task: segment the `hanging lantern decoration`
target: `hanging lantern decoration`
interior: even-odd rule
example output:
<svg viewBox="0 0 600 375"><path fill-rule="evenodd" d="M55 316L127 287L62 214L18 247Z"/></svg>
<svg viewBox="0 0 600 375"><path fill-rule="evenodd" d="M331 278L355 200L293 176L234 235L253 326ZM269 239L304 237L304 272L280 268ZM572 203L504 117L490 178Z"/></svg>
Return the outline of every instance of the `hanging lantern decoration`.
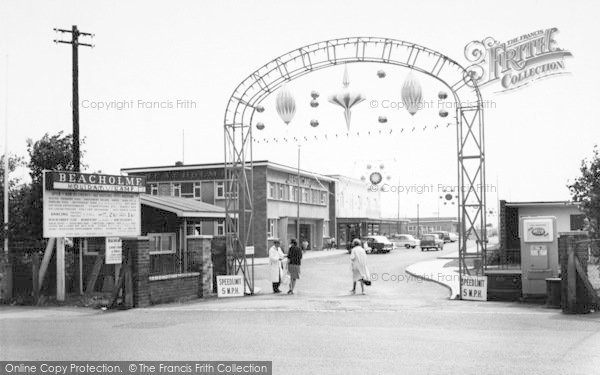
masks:
<svg viewBox="0 0 600 375"><path fill-rule="evenodd" d="M344 114L347 127L347 130L350 130L351 116L351 108L365 100L365 96L361 93L355 92L350 91L349 86L350 83L348 73L347 64L344 69L343 86L342 90L335 94L329 97L329 102L330 102L343 108L344 110Z"/></svg>
<svg viewBox="0 0 600 375"><path fill-rule="evenodd" d="M256 111L259 113L263 113L265 109L262 105L258 105L256 108Z"/></svg>
<svg viewBox="0 0 600 375"><path fill-rule="evenodd" d="M411 71L406 79L404 83L401 91L402 101L405 107L410 114L414 116L419 109L422 101L422 91L421 86L418 81L414 77Z"/></svg>
<svg viewBox="0 0 600 375"><path fill-rule="evenodd" d="M383 70L378 70L377 75L380 78L385 78L386 76L386 72Z"/></svg>
<svg viewBox="0 0 600 375"><path fill-rule="evenodd" d="M264 123L260 122L259 121L256 125L256 128L259 130L263 130L265 127Z"/></svg>
<svg viewBox="0 0 600 375"><path fill-rule="evenodd" d="M314 89L311 93L311 97L314 99L316 99L320 96L318 92L315 90Z"/></svg>
<svg viewBox="0 0 600 375"><path fill-rule="evenodd" d="M378 121L380 123L387 123L387 121L388 121L386 116L379 116Z"/></svg>
<svg viewBox="0 0 600 375"><path fill-rule="evenodd" d="M370 174L369 179L372 184L375 185L379 184L382 181L383 177L380 172L374 172Z"/></svg>
<svg viewBox="0 0 600 375"><path fill-rule="evenodd" d="M319 102L317 100L313 99L312 101L311 99L310 106L313 108L315 108L319 106Z"/></svg>
<svg viewBox="0 0 600 375"><path fill-rule="evenodd" d="M319 125L319 124L318 120L314 119L310 121L311 128L312 127L318 127Z"/></svg>
<svg viewBox="0 0 600 375"><path fill-rule="evenodd" d="M293 96L286 85L281 87L281 88L276 97L276 108L277 112L283 121L287 124L291 122L295 114L296 110L296 105L295 100Z"/></svg>
<svg viewBox="0 0 600 375"><path fill-rule="evenodd" d="M439 116L443 118L447 117L448 115L448 111L447 111L443 109L442 108L439 112Z"/></svg>
<svg viewBox="0 0 600 375"><path fill-rule="evenodd" d="M441 90L438 94L438 98L441 100L445 100L448 96L448 94L446 92L442 91Z"/></svg>

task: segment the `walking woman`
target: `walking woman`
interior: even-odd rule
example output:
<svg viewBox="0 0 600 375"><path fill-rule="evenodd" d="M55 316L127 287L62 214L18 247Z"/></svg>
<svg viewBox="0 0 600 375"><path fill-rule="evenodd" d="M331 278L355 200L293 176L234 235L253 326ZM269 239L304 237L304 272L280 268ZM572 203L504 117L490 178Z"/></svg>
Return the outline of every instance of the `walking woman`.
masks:
<svg viewBox="0 0 600 375"><path fill-rule="evenodd" d="M300 278L300 271L302 255L302 250L298 246L296 239L291 239L290 244L291 245L288 254L288 270L291 279L288 294L294 294L294 289L296 282L296 280Z"/></svg>
<svg viewBox="0 0 600 375"><path fill-rule="evenodd" d="M356 291L356 283L360 282L362 294L365 294L364 289L365 281L369 279L369 275L367 267L367 260L366 253L364 249L361 245L361 241L357 238L352 241L352 246L350 257L351 264L352 268L353 280L353 287L350 292L355 295Z"/></svg>
<svg viewBox="0 0 600 375"><path fill-rule="evenodd" d="M269 250L269 257L270 273L273 289L273 293L280 293L279 287L281 282L283 270L282 263L284 256L283 252L280 247L280 243L279 240L275 240L272 247Z"/></svg>

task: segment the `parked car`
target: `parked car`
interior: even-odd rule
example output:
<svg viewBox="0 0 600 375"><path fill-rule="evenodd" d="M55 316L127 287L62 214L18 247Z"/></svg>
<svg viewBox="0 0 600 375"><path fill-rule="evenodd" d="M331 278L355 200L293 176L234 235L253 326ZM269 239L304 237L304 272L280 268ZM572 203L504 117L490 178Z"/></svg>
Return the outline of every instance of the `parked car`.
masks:
<svg viewBox="0 0 600 375"><path fill-rule="evenodd" d="M444 241L440 238L438 234L429 233L427 234L422 235L420 245L421 251L432 249L439 250L443 250L444 245Z"/></svg>
<svg viewBox="0 0 600 375"><path fill-rule="evenodd" d="M404 247L408 249L411 248L415 248L419 245L420 241L409 234L401 234L397 235L394 235L392 239L391 240L396 247Z"/></svg>
<svg viewBox="0 0 600 375"><path fill-rule="evenodd" d="M450 233L446 231L434 231L429 233L438 234L441 239L446 243L452 242L450 237Z"/></svg>
<svg viewBox="0 0 600 375"><path fill-rule="evenodd" d="M450 232L450 234L449 232L450 242L454 242L458 241L458 234L456 233Z"/></svg>
<svg viewBox="0 0 600 375"><path fill-rule="evenodd" d="M371 253L375 252L377 253L381 252L388 253L393 249L394 245L387 237L383 236L375 235L377 236L367 236L362 238L363 244L367 253Z"/></svg>

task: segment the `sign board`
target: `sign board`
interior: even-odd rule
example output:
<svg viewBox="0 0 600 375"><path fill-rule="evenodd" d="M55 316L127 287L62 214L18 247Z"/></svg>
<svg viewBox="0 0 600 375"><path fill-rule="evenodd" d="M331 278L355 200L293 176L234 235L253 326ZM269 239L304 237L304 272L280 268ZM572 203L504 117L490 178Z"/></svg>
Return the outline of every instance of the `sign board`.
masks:
<svg viewBox="0 0 600 375"><path fill-rule="evenodd" d="M464 300L470 300L487 301L487 276L475 276L463 275L461 278L461 286L462 294L461 298Z"/></svg>
<svg viewBox="0 0 600 375"><path fill-rule="evenodd" d="M145 178L141 177L131 176L96 174L62 171L51 171L49 172L44 172L44 176L45 190L60 190L79 191L102 192L139 193L144 193L146 190Z"/></svg>
<svg viewBox="0 0 600 375"><path fill-rule="evenodd" d="M553 218L532 218L530 219L523 219L523 226L524 242L554 242L553 223Z"/></svg>
<svg viewBox="0 0 600 375"><path fill-rule="evenodd" d="M145 183L144 178L70 172L44 172L43 217L43 237L108 237L139 236L141 232L141 206L139 194Z"/></svg>
<svg viewBox="0 0 600 375"><path fill-rule="evenodd" d="M106 251L105 260L106 264L122 264L122 240L118 237L106 237L105 246Z"/></svg>
<svg viewBox="0 0 600 375"><path fill-rule="evenodd" d="M228 275L226 276L217 276L217 294L218 298L233 297L239 297L244 296L244 281L242 275Z"/></svg>
<svg viewBox="0 0 600 375"><path fill-rule="evenodd" d="M246 246L245 250L245 254L248 255L254 255L255 253L255 247L253 246Z"/></svg>
<svg viewBox="0 0 600 375"><path fill-rule="evenodd" d="M531 245L530 248L530 256L547 256L547 254L548 250L546 245Z"/></svg>

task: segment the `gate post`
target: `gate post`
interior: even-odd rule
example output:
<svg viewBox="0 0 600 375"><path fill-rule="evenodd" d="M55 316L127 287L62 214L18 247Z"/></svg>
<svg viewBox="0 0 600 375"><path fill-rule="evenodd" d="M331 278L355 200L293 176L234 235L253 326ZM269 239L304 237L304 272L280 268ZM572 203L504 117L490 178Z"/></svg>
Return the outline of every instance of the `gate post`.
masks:
<svg viewBox="0 0 600 375"><path fill-rule="evenodd" d="M559 259L561 271L561 307L563 312L573 314L589 313L594 306L598 298L592 294L595 292L589 290L589 283L587 276L588 251L585 243L588 239L587 232L567 232L565 233L559 233L558 243L559 247Z"/></svg>

